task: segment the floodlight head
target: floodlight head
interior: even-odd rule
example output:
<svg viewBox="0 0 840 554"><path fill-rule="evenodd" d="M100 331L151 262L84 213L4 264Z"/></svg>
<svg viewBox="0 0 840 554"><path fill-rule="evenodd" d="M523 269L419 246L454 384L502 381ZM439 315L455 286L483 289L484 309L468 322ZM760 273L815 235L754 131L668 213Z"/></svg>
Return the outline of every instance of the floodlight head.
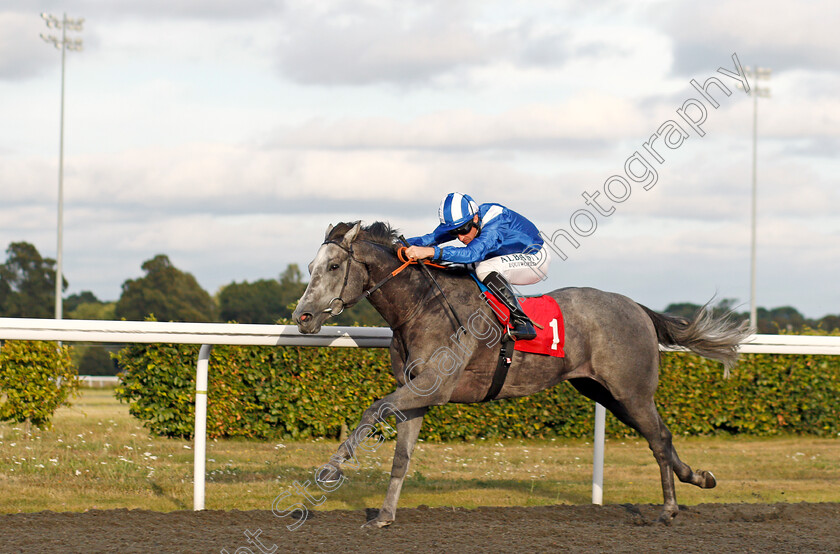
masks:
<svg viewBox="0 0 840 554"><path fill-rule="evenodd" d="M57 17L56 17L51 14L45 12L40 14L40 15L45 21L49 29L50 28L60 28L60 22Z"/></svg>
<svg viewBox="0 0 840 554"><path fill-rule="evenodd" d="M83 26L85 19L83 18L73 20L69 18L66 22L66 27L71 30L78 31L83 31Z"/></svg>
<svg viewBox="0 0 840 554"><path fill-rule="evenodd" d="M57 49L60 49L60 42L56 37L52 36L47 36L43 34L40 34L40 37L46 42L52 43Z"/></svg>

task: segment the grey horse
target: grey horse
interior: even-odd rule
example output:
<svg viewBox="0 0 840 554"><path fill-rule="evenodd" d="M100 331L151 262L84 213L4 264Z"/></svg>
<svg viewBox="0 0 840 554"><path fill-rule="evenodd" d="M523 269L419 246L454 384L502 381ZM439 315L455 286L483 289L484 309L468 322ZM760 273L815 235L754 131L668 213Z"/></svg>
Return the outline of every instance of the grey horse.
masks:
<svg viewBox="0 0 840 554"><path fill-rule="evenodd" d="M385 223L377 222L365 227L358 222L329 225L324 242L309 266L311 279L292 316L302 333L317 333L326 320L380 285L368 298L394 332L390 348L392 371L398 385L395 391L370 404L357 427L317 474L316 482L325 489L345 480L340 465L356 458L356 450L372 439L371 431L388 416L395 416L397 437L390 480L383 506L367 526L384 527L394 522L398 499L424 416L430 407L452 403L474 403L483 401L492 384L499 353L500 326L469 275L435 270L434 281L415 264L391 279L390 273L401 265L395 253L400 244L396 232ZM647 441L659 466L664 500L660 521L667 524L679 513L673 476L702 488L713 488L717 482L710 471L694 470L678 458L671 436L653 401L658 382L659 345L682 346L702 356L722 362L728 369L737 359L737 347L747 334L746 324L737 325L727 318L714 318L705 308L692 321L657 313L621 295L590 288L562 288L549 293L562 309L565 322L565 358L515 352L506 380L494 400L531 395L567 380L582 394L606 407L622 422L639 432Z"/></svg>

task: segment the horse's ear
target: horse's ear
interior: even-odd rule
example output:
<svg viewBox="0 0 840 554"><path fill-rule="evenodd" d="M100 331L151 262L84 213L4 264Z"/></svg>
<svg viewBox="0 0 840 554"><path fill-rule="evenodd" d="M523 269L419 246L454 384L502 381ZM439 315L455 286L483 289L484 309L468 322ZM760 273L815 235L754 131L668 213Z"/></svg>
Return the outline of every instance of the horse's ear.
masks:
<svg viewBox="0 0 840 554"><path fill-rule="evenodd" d="M346 233L342 241L342 246L349 247L351 243L355 240L359 233L361 229L361 221L357 221L353 227Z"/></svg>
<svg viewBox="0 0 840 554"><path fill-rule="evenodd" d="M329 224L326 230L325 235L325 241L329 239L330 234L334 227L332 224Z"/></svg>

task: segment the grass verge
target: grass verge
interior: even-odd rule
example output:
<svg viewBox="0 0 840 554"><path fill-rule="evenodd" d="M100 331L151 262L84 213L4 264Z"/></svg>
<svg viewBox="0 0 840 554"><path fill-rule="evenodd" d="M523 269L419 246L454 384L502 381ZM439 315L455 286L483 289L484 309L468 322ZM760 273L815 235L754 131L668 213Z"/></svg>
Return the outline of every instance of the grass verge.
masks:
<svg viewBox="0 0 840 554"><path fill-rule="evenodd" d="M84 389L73 407L59 409L52 429L26 434L21 426L0 425L0 513L40 511L83 511L87 509L138 508L162 511L192 508L193 442L151 437L113 396L113 389ZM589 503L591 496L591 442L575 440L526 441L508 440L467 443L418 443L401 499L400 506L515 506ZM678 438L674 441L681 458L694 468L713 470L719 486L709 491L677 483L677 495L681 504L719 502L840 502L840 439L790 437L767 439L730 437ZM286 490L293 493L278 508L303 500L294 483L313 482L313 468L328 460L338 444L334 441L282 442L219 440L207 444L207 509L271 510L273 500ZM662 503L658 467L643 440L607 440L604 503ZM346 470L347 481L323 500L315 509L357 509L380 506L387 484L394 441L390 441L372 452L359 452L359 468ZM311 485L314 500L322 499Z"/></svg>

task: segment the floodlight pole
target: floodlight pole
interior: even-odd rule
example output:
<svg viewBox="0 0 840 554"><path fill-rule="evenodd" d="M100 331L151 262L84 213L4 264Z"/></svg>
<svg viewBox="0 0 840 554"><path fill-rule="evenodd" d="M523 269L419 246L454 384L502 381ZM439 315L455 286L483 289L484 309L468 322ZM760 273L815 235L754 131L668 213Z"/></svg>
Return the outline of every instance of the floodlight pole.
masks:
<svg viewBox="0 0 840 554"><path fill-rule="evenodd" d="M56 277L55 319L62 320L63 248L63 178L64 122L65 72L66 50L82 50L82 39L67 39L66 33L68 26L74 31L81 31L84 19L68 19L64 12L61 22L54 16L42 12L41 16L45 21L48 28L60 28L62 32L60 41L55 37L41 34L41 38L51 43L57 48L61 50L61 88L60 121L59 165L58 176L58 201L57 234Z"/></svg>
<svg viewBox="0 0 840 554"><path fill-rule="evenodd" d="M56 285L55 319L61 320L63 315L62 295L63 273L62 269L63 257L63 161L64 139L64 114L65 80L66 38L66 12L63 16L61 50L61 96L60 119L60 139L58 185L58 205L57 228Z"/></svg>
<svg viewBox="0 0 840 554"><path fill-rule="evenodd" d="M756 68L754 71L747 67L746 72L747 77L753 78L753 87L746 92L753 97L754 110L753 119L752 177L751 208L751 243L750 256L751 260L750 285L750 328L757 333L756 277L757 209L757 102L759 96L769 97L769 88L759 86L759 80L766 80L770 78L771 70L764 68Z"/></svg>

